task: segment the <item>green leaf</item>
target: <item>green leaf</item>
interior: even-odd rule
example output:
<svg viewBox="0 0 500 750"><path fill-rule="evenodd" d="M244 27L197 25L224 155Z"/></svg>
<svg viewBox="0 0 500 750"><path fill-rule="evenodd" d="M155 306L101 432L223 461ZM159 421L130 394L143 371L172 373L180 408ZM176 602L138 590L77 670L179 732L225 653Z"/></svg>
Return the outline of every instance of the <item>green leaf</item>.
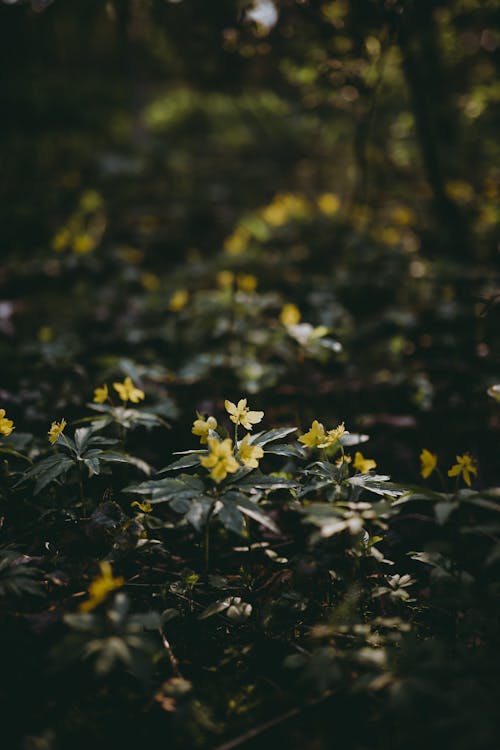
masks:
<svg viewBox="0 0 500 750"><path fill-rule="evenodd" d="M168 472L187 468L191 468L199 465L199 456L206 454L206 451L201 450L199 451L190 452L190 455L183 456L160 470L157 473L158 476Z"/></svg>
<svg viewBox="0 0 500 750"><path fill-rule="evenodd" d="M157 503L169 501L175 498L189 500L204 494L205 487L202 481L196 477L184 474L177 478L166 478L159 480L152 480L144 482L138 485L133 485L125 488L122 492L151 496L151 503Z"/></svg>
<svg viewBox="0 0 500 750"><path fill-rule="evenodd" d="M199 616L198 619L202 620L223 612L228 609L232 602L232 597L227 597L227 598L218 600L209 605Z"/></svg>
<svg viewBox="0 0 500 750"><path fill-rule="evenodd" d="M251 518L265 527L277 534L281 533L280 532L274 521L266 514L251 500L243 494L236 492L229 492L224 495L228 502L234 502L239 510L245 515Z"/></svg>
<svg viewBox="0 0 500 750"><path fill-rule="evenodd" d="M249 443L261 447L275 441L280 440L289 435L297 431L297 427L286 427L284 428L278 428L256 434L250 436Z"/></svg>
<svg viewBox="0 0 500 750"><path fill-rule="evenodd" d="M74 460L61 453L56 454L51 455L40 461L27 471L22 478L16 485L20 484L28 479L36 478L36 482L33 494L37 494L52 481L66 473L70 468L74 466Z"/></svg>
<svg viewBox="0 0 500 750"><path fill-rule="evenodd" d="M389 481L391 477L384 475L372 475L368 473L363 474L358 474L346 480L350 485L360 487L368 491L381 495L388 495L392 497L398 497L405 494L406 490L407 489Z"/></svg>
<svg viewBox="0 0 500 750"><path fill-rule="evenodd" d="M100 464L99 459L95 457L91 458L85 458L84 463L88 469L89 477L95 475L99 475L100 471Z"/></svg>
<svg viewBox="0 0 500 750"><path fill-rule="evenodd" d="M239 481L232 483L237 484L237 489L251 491L255 489L262 489L270 491L280 489L291 489L296 487L296 482L282 477L270 475L265 475L257 469L250 472Z"/></svg>
<svg viewBox="0 0 500 750"><path fill-rule="evenodd" d="M280 444L274 445L264 451L267 453L288 457L292 457L305 458L307 454L306 453L305 449L301 447L298 443L291 444Z"/></svg>
<svg viewBox="0 0 500 750"><path fill-rule="evenodd" d="M237 501L238 497L242 498L246 497L236 492L228 492L221 496L220 501L221 504L217 511L217 516L224 527L241 536L245 533L245 526L244 517L237 505Z"/></svg>

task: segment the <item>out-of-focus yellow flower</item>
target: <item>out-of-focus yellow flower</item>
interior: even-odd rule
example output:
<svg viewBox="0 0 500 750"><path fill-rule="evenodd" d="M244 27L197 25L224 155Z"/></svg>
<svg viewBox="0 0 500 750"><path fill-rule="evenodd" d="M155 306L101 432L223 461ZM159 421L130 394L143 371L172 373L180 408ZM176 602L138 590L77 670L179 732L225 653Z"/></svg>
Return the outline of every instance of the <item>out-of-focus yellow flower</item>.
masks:
<svg viewBox="0 0 500 750"><path fill-rule="evenodd" d="M121 577L113 577L111 565L106 560L100 563L100 575L90 583L88 590L89 595L89 599L81 604L79 608L80 612L88 612L94 609L107 598L108 594L117 589L123 587L125 580Z"/></svg>
<svg viewBox="0 0 500 750"><path fill-rule="evenodd" d="M452 199L460 203L468 203L472 201L474 197L474 190L471 184L461 180L453 180L447 182L445 187L447 195Z"/></svg>
<svg viewBox="0 0 500 750"><path fill-rule="evenodd" d="M96 211L101 208L103 203L102 199L100 195L97 191L93 190L86 190L81 196L79 201L80 209L86 213L90 213Z"/></svg>
<svg viewBox="0 0 500 750"><path fill-rule="evenodd" d="M393 222L397 225L402 227L406 227L410 226L415 223L416 219L415 212L411 209L407 207L402 205L398 205L393 208L391 212L391 218Z"/></svg>
<svg viewBox="0 0 500 750"><path fill-rule="evenodd" d="M223 246L225 251L230 255L237 255L242 253L246 250L250 237L248 232L244 227L239 227L229 236L226 239Z"/></svg>
<svg viewBox="0 0 500 750"><path fill-rule="evenodd" d="M42 326L38 331L37 336L38 340L42 343L48 343L53 340L53 329L49 326Z"/></svg>
<svg viewBox="0 0 500 750"><path fill-rule="evenodd" d="M210 416L205 420L200 417L193 422L192 430L192 434L200 437L200 443L203 444L207 443L208 436L210 430L215 430L217 427L217 420L212 416Z"/></svg>
<svg viewBox="0 0 500 750"><path fill-rule="evenodd" d="M6 436L10 435L15 428L13 421L7 418L6 417L6 413L5 409L0 409L0 434Z"/></svg>
<svg viewBox="0 0 500 750"><path fill-rule="evenodd" d="M140 278L141 284L145 290L153 292L156 291L160 288L160 280L157 274L150 272L144 272Z"/></svg>
<svg viewBox="0 0 500 750"><path fill-rule="evenodd" d="M71 232L67 228L63 228L56 233L53 238L51 244L52 249L56 252L60 252L66 249L69 245L71 238Z"/></svg>
<svg viewBox="0 0 500 750"><path fill-rule="evenodd" d="M296 325L300 322L301 318L301 314L299 308L295 304L291 303L286 303L283 307L280 314L280 319L281 323L285 326L289 326Z"/></svg>
<svg viewBox="0 0 500 750"><path fill-rule="evenodd" d="M352 462L352 458L349 454L344 454L335 459L335 465L339 467L343 465L344 463L349 464Z"/></svg>
<svg viewBox="0 0 500 750"><path fill-rule="evenodd" d="M131 507L138 507L142 512L147 513L151 513L153 509L153 508L152 504L146 501L142 502L136 501L131 502Z"/></svg>
<svg viewBox="0 0 500 750"><path fill-rule="evenodd" d="M189 292L185 289L177 289L174 293L170 299L168 307L171 312L178 312L185 308L189 300Z"/></svg>
<svg viewBox="0 0 500 750"><path fill-rule="evenodd" d="M283 225L290 219L303 217L309 213L309 205L307 201L303 196L291 193L278 193L268 205L260 210L261 218L268 224L272 226L278 227Z"/></svg>
<svg viewBox="0 0 500 750"><path fill-rule="evenodd" d="M478 472L475 459L468 453L463 453L465 454L455 456L457 463L450 468L447 475L450 477L462 475L463 479L469 488L471 485L471 473L476 477Z"/></svg>
<svg viewBox="0 0 500 750"><path fill-rule="evenodd" d="M254 292L257 287L258 281L257 277L251 274L238 274L237 279L237 286L240 291L249 292Z"/></svg>
<svg viewBox="0 0 500 750"><path fill-rule="evenodd" d="M48 432L48 436L49 442L53 445L62 434L67 424L66 420L63 417L60 422L54 421L52 423L49 431Z"/></svg>
<svg viewBox="0 0 500 750"><path fill-rule="evenodd" d="M86 233L81 233L76 235L73 239L72 244L72 248L75 253L80 254L86 254L94 250L96 245L94 238L90 234Z"/></svg>
<svg viewBox="0 0 500 750"><path fill-rule="evenodd" d="M360 451L356 451L355 454L353 465L360 473L366 473L373 469L375 469L377 465L373 459L366 459Z"/></svg>
<svg viewBox="0 0 500 750"><path fill-rule="evenodd" d="M422 477L426 479L432 474L435 469L437 465L437 455L431 452L427 449L422 449L420 456L421 468L420 472Z"/></svg>
<svg viewBox="0 0 500 750"><path fill-rule="evenodd" d="M131 378L127 376L122 383L117 382L113 383L113 386L122 401L126 402L130 400L133 404L145 399L145 395L143 391L135 386Z"/></svg>
<svg viewBox="0 0 500 750"><path fill-rule="evenodd" d="M339 210L341 203L340 199L337 195L330 192L328 192L320 195L317 200L318 207L321 212L327 216L332 216L336 214Z"/></svg>
<svg viewBox="0 0 500 750"><path fill-rule="evenodd" d="M308 432L305 433L298 438L299 441L308 447L314 448L319 447L324 447L326 442L328 445L328 439L323 424L316 420L314 420Z"/></svg>
<svg viewBox="0 0 500 750"><path fill-rule="evenodd" d="M400 242L401 238L401 231L393 227L385 227L377 230L373 233L375 238L383 244L391 247L395 246Z"/></svg>
<svg viewBox="0 0 500 750"><path fill-rule="evenodd" d="M260 446L256 446L249 444L250 437L248 433L239 444L239 458L246 467L257 468L260 460L264 456L264 451Z"/></svg>
<svg viewBox="0 0 500 750"><path fill-rule="evenodd" d="M265 222L273 226L278 227L286 223L288 217L288 213L286 209L286 206L281 203L274 202L261 210L261 215Z"/></svg>
<svg viewBox="0 0 500 750"><path fill-rule="evenodd" d="M122 262L127 263L133 265L137 265L141 263L144 257L144 253L142 250L132 247L128 246L120 247L117 253L118 257Z"/></svg>
<svg viewBox="0 0 500 750"><path fill-rule="evenodd" d="M233 423L237 425L241 424L246 430L252 430L254 424L258 424L263 419L264 413L263 411L250 411L247 405L247 399L240 399L236 405L228 400L225 400L225 405L226 411L230 414L230 418Z"/></svg>
<svg viewBox="0 0 500 750"><path fill-rule="evenodd" d="M235 276L233 272L228 270L223 270L218 272L216 278L218 287L221 289L226 289L233 286Z"/></svg>
<svg viewBox="0 0 500 750"><path fill-rule="evenodd" d="M109 396L109 392L107 384L105 384L101 387L94 388L94 394L93 403L103 403L107 400Z"/></svg>
<svg viewBox="0 0 500 750"><path fill-rule="evenodd" d="M230 473L235 473L240 467L234 456L232 440L230 438L220 441L216 438L207 438L209 449L209 455L200 457L200 462L203 467L209 469L211 478L218 484Z"/></svg>

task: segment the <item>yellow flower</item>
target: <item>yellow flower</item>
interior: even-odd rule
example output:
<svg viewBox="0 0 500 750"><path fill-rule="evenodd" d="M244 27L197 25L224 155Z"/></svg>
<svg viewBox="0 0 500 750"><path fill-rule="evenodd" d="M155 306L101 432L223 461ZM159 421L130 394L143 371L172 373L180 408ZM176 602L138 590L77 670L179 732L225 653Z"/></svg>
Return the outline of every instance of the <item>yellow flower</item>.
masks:
<svg viewBox="0 0 500 750"><path fill-rule="evenodd" d="M327 438L323 424L318 422L317 420L314 420L308 432L299 437L298 440L308 447L314 448L324 444L324 443Z"/></svg>
<svg viewBox="0 0 500 750"><path fill-rule="evenodd" d="M101 387L97 387L94 391L94 400L93 398L94 403L104 403L108 399L109 393L107 384L105 384Z"/></svg>
<svg viewBox="0 0 500 750"><path fill-rule="evenodd" d="M232 286L234 281L234 272L226 270L221 270L223 271L218 272L216 278L218 287L222 289L226 289Z"/></svg>
<svg viewBox="0 0 500 750"><path fill-rule="evenodd" d="M470 488L471 484L471 480L470 475L473 474L477 477L477 468L475 459L468 453L464 453L463 455L457 455L456 458L457 463L450 468L448 472L449 477L462 475L465 482Z"/></svg>
<svg viewBox="0 0 500 750"><path fill-rule="evenodd" d="M287 326L296 325L300 322L301 318L301 314L299 309L296 305L291 303L286 303L283 307L280 314L280 320L283 325Z"/></svg>
<svg viewBox="0 0 500 750"><path fill-rule="evenodd" d="M153 507L150 502L145 501L145 502L134 501L131 503L131 507L138 507L141 511L145 513L149 513L153 511Z"/></svg>
<svg viewBox="0 0 500 750"><path fill-rule="evenodd" d="M117 392L121 400L125 402L129 400L133 403L137 403L141 400L144 400L145 396L144 392L140 389L136 388L133 383L131 378L127 376L122 383L114 382L113 387Z"/></svg>
<svg viewBox="0 0 500 750"><path fill-rule="evenodd" d="M143 272L140 278L141 284L145 290L153 292L159 289L161 284L160 279L157 274L150 272Z"/></svg>
<svg viewBox="0 0 500 750"><path fill-rule="evenodd" d="M233 454L233 449L232 440L228 438L221 442L216 438L212 438L208 437L209 454L200 458L201 465L210 470L210 476L216 483L220 483L226 477L228 473L235 473L240 467Z"/></svg>
<svg viewBox="0 0 500 750"><path fill-rule="evenodd" d="M423 449L420 454L421 468L421 475L425 480L432 474L435 469L437 465L437 455L433 453L426 449Z"/></svg>
<svg viewBox="0 0 500 750"><path fill-rule="evenodd" d="M349 464L353 461L350 455L346 454L343 455L339 456L335 461L336 466L341 467L344 463Z"/></svg>
<svg viewBox="0 0 500 750"><path fill-rule="evenodd" d="M64 228L57 232L53 238L51 243L52 249L56 252L61 252L67 248L71 239L71 233L68 229Z"/></svg>
<svg viewBox="0 0 500 750"><path fill-rule="evenodd" d="M258 282L257 277L250 273L239 273L236 279L236 284L238 288L241 292L255 292Z"/></svg>
<svg viewBox="0 0 500 750"><path fill-rule="evenodd" d="M327 216L332 216L337 213L340 207L340 200L338 196L332 193L324 193L320 195L317 201L319 210Z"/></svg>
<svg viewBox="0 0 500 750"><path fill-rule="evenodd" d="M15 429L14 424L12 420L6 418L6 413L4 409L0 409L0 434L6 436L10 435L13 430Z"/></svg>
<svg viewBox="0 0 500 750"><path fill-rule="evenodd" d="M339 439L346 433L344 421L336 427L330 430L328 430L327 434L330 445L331 444ZM319 447L324 447L323 445Z"/></svg>
<svg viewBox="0 0 500 750"><path fill-rule="evenodd" d="M263 419L264 413L263 411L250 411L247 405L247 399L239 399L237 406L228 400L225 400L225 407L230 416L232 422L237 425L241 424L245 429L252 430L253 424L258 424Z"/></svg>
<svg viewBox="0 0 500 750"><path fill-rule="evenodd" d="M237 228L230 236L226 238L223 245L225 252L231 255L236 255L245 251L251 236L245 228Z"/></svg>
<svg viewBox="0 0 500 750"><path fill-rule="evenodd" d="M75 236L72 242L72 248L75 253L80 254L86 254L95 249L96 243L93 237L86 233L82 233Z"/></svg>
<svg viewBox="0 0 500 750"><path fill-rule="evenodd" d="M200 417L193 422L192 433L193 434L200 437L200 443L203 444L207 443L208 436L210 430L215 430L217 427L217 420L212 416L210 416L205 420Z"/></svg>
<svg viewBox="0 0 500 750"><path fill-rule="evenodd" d="M91 213L96 211L102 207L102 199L100 195L97 191L93 190L86 190L81 196L79 201L80 207L83 211L87 213Z"/></svg>
<svg viewBox="0 0 500 750"><path fill-rule="evenodd" d="M49 430L48 433L49 442L53 445L57 440L63 432L67 424L66 420L63 417L60 422L53 421Z"/></svg>
<svg viewBox="0 0 500 750"><path fill-rule="evenodd" d="M375 469L377 465L373 459L369 459L365 458L361 452L357 451L356 450L353 465L360 473L366 473L373 469Z"/></svg>
<svg viewBox="0 0 500 750"><path fill-rule="evenodd" d="M257 468L260 460L263 457L264 453L263 449L259 446L254 446L249 443L249 435L248 433L239 445L239 458L246 467Z"/></svg>
<svg viewBox="0 0 500 750"><path fill-rule="evenodd" d="M37 336L38 340L42 343L48 343L53 340L54 335L53 330L50 326L43 326L37 331Z"/></svg>
<svg viewBox="0 0 500 750"><path fill-rule="evenodd" d="M109 593L123 586L125 580L121 577L113 578L110 562L104 561L99 563L101 572L99 576L91 582L88 589L89 599L81 604L79 608L81 612L88 612L96 608L100 603L104 601Z"/></svg>
<svg viewBox="0 0 500 750"><path fill-rule="evenodd" d="M171 312L178 312L185 308L189 300L189 292L185 289L177 289L174 293L170 299L168 307Z"/></svg>

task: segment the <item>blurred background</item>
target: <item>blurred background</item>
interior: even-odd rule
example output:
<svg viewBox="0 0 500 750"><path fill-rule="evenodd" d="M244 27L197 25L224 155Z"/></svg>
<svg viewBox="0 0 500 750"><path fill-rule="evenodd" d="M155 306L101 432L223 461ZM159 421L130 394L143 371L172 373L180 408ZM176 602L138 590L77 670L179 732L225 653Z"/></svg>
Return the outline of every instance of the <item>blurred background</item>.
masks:
<svg viewBox="0 0 500 750"><path fill-rule="evenodd" d="M0 2L1 123L0 399L11 417L25 429L44 431L50 419L79 417L97 385L130 374L173 427L155 448L160 466L168 450L188 448L194 410L213 411L226 398L249 397L252 408L265 408L267 423L297 422L305 429L315 417L330 427L343 419L350 430L371 434L369 453L397 479L418 478L418 454L424 446L450 459L467 449L479 457L482 483L498 481L499 407L486 391L500 380L500 142L500 6L497 0L114 0L33 0Z"/></svg>

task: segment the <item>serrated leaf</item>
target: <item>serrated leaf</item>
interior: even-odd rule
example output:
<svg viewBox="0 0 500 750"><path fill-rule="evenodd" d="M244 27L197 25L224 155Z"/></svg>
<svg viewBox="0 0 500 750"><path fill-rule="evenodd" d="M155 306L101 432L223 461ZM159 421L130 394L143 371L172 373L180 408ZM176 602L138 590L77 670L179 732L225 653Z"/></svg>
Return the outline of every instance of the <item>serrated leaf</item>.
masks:
<svg viewBox="0 0 500 750"><path fill-rule="evenodd" d="M390 477L387 475L372 475L368 473L355 475L346 480L351 485L360 487L368 491L381 495L388 495L392 497L398 497L405 494L406 490L407 489L389 481Z"/></svg>

